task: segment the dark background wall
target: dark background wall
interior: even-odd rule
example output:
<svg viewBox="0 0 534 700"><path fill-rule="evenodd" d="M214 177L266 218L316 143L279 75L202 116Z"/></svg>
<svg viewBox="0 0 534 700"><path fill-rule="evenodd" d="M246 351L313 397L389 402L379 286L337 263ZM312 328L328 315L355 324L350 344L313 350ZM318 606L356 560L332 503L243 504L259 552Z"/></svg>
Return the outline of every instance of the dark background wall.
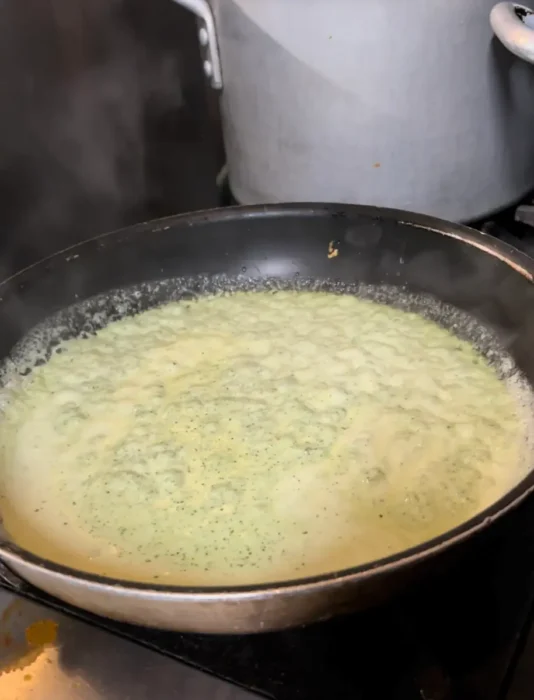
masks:
<svg viewBox="0 0 534 700"><path fill-rule="evenodd" d="M215 177L223 162L216 97L203 79L194 17L171 0L4 0L0 8L0 259L2 270L12 269L86 237L132 222L196 208L214 206L217 202Z"/></svg>

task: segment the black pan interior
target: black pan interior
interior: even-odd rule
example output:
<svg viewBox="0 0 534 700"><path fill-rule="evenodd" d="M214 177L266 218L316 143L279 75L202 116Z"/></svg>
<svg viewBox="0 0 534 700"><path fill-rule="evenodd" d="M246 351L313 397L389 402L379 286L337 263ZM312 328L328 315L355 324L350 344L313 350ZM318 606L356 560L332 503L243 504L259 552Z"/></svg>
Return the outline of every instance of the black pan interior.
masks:
<svg viewBox="0 0 534 700"><path fill-rule="evenodd" d="M0 357L6 358L15 344L35 325L59 311L111 290L125 290L83 305L83 312L61 314L66 335L76 335L125 314L140 311L171 298L194 296L224 288L309 287L349 292L365 285L385 285L428 295L467 313L495 332L528 379L534 386L534 287L528 277L534 270L531 260L513 249L478 232L425 217L367 207L312 205L285 205L268 207L241 207L197 213L143 224L92 239L36 264L0 284ZM90 318L97 310L102 312L100 321ZM134 286L139 288L134 296L126 290Z"/></svg>

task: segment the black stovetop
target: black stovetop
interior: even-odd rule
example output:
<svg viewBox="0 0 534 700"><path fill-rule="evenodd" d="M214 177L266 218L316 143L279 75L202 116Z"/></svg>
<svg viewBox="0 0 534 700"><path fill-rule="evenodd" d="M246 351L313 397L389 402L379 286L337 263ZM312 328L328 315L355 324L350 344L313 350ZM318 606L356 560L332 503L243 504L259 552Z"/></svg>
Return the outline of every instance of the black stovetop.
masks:
<svg viewBox="0 0 534 700"><path fill-rule="evenodd" d="M75 611L22 583L14 584L18 593L59 608L181 660L278 700L317 700L330 697L340 700L369 700L377 698L392 700L525 700L534 694L534 634L531 630L534 613L534 502L532 498L480 537L451 569L426 580L390 604L376 609L289 631L250 636L228 636L220 637L171 633L119 624ZM514 211L510 210L476 226L534 255L534 227L515 221ZM519 213L524 220L531 215L527 208Z"/></svg>

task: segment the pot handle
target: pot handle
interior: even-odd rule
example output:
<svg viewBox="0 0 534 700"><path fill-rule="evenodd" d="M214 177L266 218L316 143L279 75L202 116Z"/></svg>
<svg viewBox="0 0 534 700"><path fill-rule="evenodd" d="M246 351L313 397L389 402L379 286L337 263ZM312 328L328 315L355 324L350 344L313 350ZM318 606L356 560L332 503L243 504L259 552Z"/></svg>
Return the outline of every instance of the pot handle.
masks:
<svg viewBox="0 0 534 700"><path fill-rule="evenodd" d="M206 76L210 81L211 86L216 89L222 89L222 75L217 36L215 26L214 16L208 0L173 0L175 2L196 15L198 19L198 36L201 47L204 54L203 69Z"/></svg>
<svg viewBox="0 0 534 700"><path fill-rule="evenodd" d="M505 47L514 54L528 62L534 63L534 11L526 6L511 2L501 2L494 6L490 14L490 23L495 34Z"/></svg>

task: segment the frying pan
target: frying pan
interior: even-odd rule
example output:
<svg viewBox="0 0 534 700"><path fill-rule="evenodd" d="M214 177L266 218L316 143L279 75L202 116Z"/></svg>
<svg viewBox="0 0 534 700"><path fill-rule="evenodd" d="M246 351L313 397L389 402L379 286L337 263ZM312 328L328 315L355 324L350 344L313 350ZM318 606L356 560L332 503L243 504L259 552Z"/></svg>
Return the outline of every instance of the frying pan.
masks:
<svg viewBox="0 0 534 700"><path fill-rule="evenodd" d="M9 357L13 347L32 327L59 312L62 337L78 335L99 317L102 323L180 296L202 293L221 285L244 284L252 288L273 280L290 286L304 279L322 283L388 285L417 293L425 293L468 314L496 333L530 383L534 386L534 261L508 245L466 227L420 215L378 208L325 204L286 204L238 207L187 214L135 226L98 237L51 256L0 283L0 358ZM216 633L242 633L283 628L329 617L340 612L366 607L393 594L450 556L499 517L519 504L534 488L534 472L491 507L447 533L411 549L362 566L302 580L227 588L185 588L120 581L69 569L26 552L3 535L0 544L0 557L14 574L70 604L116 620L174 630ZM85 301L85 311L64 311L67 307ZM53 323L48 343L57 341ZM133 285L141 286L139 295L128 292Z"/></svg>

